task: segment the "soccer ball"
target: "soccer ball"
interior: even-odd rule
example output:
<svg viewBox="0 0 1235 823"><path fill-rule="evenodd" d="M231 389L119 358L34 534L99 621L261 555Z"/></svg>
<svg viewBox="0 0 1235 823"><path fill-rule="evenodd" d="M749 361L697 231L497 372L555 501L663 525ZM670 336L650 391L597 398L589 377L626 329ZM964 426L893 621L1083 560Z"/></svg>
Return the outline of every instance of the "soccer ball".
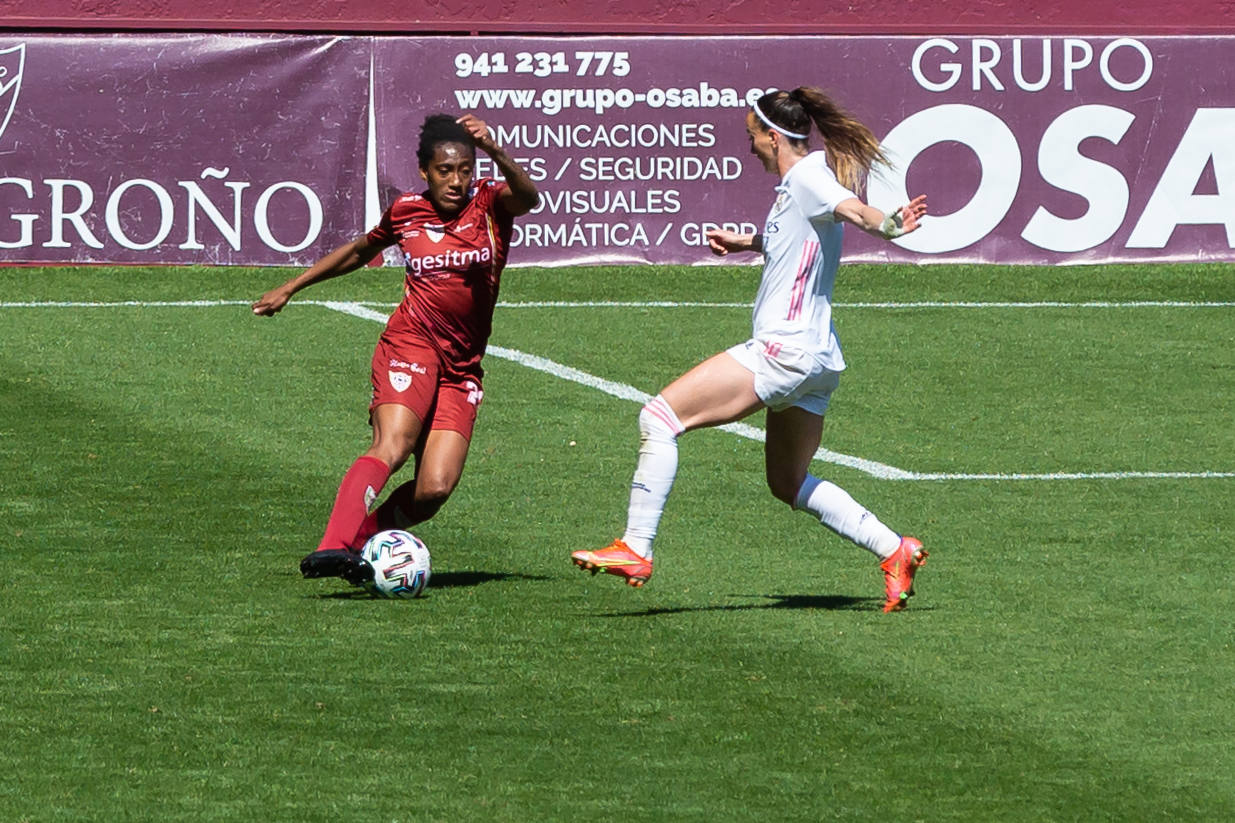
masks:
<svg viewBox="0 0 1235 823"><path fill-rule="evenodd" d="M431 574L431 559L429 549L420 539L408 532L400 530L388 530L380 532L369 539L362 548L361 554L374 568L374 580L365 586L372 592L386 597L401 598L414 598L419 596L429 581Z"/></svg>

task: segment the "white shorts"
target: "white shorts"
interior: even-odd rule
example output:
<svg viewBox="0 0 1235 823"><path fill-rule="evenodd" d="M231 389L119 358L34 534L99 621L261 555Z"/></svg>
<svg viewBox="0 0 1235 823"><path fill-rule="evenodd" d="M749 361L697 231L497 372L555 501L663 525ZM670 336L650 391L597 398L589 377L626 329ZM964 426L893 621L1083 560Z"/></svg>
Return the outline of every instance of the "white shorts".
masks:
<svg viewBox="0 0 1235 823"><path fill-rule="evenodd" d="M727 349L727 353L754 374L756 396L775 412L791 407L799 407L809 412L823 416L828 406L831 394L838 387L840 374L825 367L806 350L773 342L769 343L753 339Z"/></svg>

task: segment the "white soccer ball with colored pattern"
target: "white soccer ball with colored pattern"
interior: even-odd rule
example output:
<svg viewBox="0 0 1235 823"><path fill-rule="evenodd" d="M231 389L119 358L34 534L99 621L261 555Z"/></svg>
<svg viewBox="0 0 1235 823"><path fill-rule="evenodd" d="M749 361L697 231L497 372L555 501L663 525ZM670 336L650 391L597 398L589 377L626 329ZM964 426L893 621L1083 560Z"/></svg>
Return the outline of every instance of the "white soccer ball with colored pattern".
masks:
<svg viewBox="0 0 1235 823"><path fill-rule="evenodd" d="M414 598L419 597L431 578L431 556L428 548L421 540L409 532L401 530L386 530L378 533L367 541L360 552L374 569L374 580L365 586L371 591L382 596L396 598Z"/></svg>

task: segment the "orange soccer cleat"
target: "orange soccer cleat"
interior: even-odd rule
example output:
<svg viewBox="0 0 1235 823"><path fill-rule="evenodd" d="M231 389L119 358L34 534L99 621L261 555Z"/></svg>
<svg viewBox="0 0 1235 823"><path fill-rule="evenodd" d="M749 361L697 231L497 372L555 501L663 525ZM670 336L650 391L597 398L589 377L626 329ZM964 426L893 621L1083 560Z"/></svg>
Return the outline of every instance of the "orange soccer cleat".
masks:
<svg viewBox="0 0 1235 823"><path fill-rule="evenodd" d="M652 576L652 560L644 558L632 551L620 538L606 547L595 551L585 550L573 552L570 559L582 569L594 573L603 572L623 578L627 584L636 587L641 587Z"/></svg>
<svg viewBox="0 0 1235 823"><path fill-rule="evenodd" d="M902 610L908 605L908 598L914 594L913 580L917 569L924 564L929 555L922 547L921 541L912 537L902 537L900 544L896 551L880 563L880 568L884 572L886 599L883 609L884 613Z"/></svg>

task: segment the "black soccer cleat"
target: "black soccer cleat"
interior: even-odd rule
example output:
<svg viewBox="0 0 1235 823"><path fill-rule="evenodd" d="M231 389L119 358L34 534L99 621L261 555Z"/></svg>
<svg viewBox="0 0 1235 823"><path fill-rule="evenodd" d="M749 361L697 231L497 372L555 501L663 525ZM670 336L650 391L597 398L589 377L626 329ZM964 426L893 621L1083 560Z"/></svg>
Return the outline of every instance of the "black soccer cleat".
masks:
<svg viewBox="0 0 1235 823"><path fill-rule="evenodd" d="M330 549L311 552L301 560L300 569L304 578L340 577L348 582L359 586L374 580L375 573L371 564L357 552L343 549Z"/></svg>

